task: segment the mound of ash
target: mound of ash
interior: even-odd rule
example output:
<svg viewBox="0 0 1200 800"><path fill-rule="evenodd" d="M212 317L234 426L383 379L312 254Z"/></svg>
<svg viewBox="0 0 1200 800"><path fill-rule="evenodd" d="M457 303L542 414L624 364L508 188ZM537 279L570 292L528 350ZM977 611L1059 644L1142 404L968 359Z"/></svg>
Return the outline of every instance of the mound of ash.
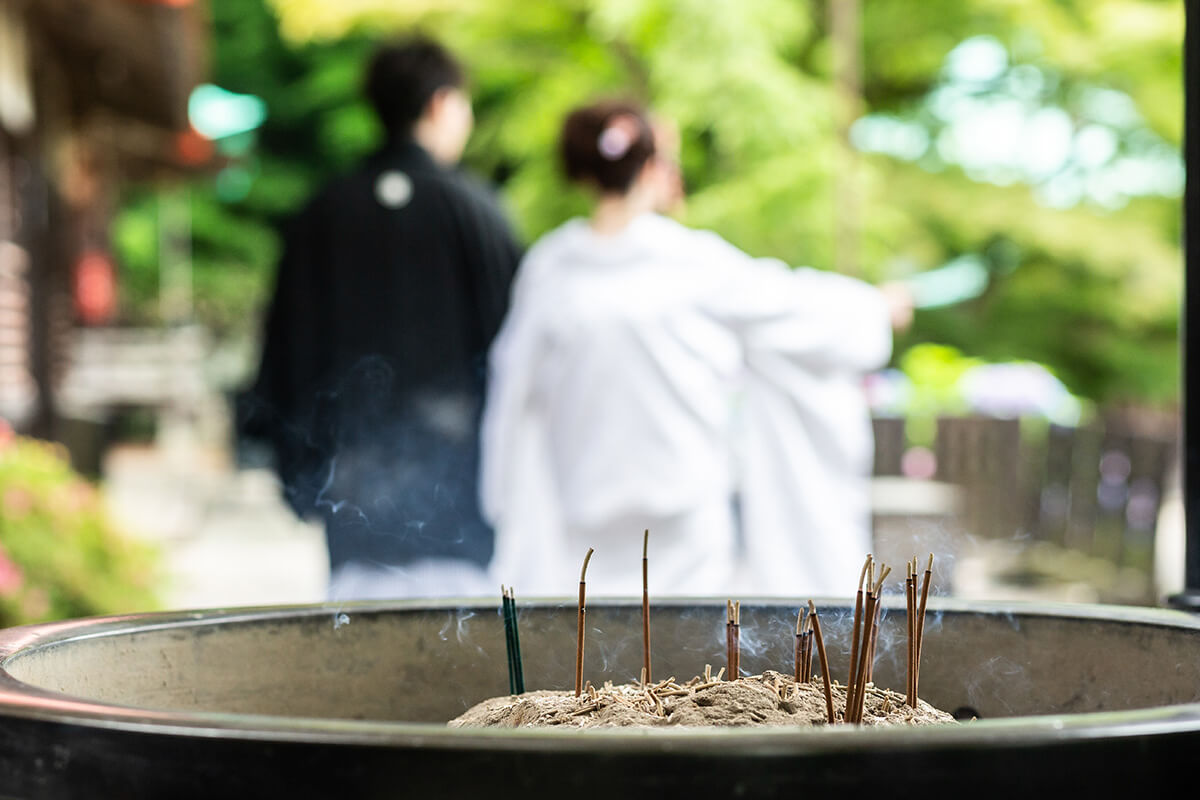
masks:
<svg viewBox="0 0 1200 800"><path fill-rule="evenodd" d="M797 683L791 676L769 671L730 682L700 675L682 684L670 679L645 686L639 683L616 685L607 682L600 690L590 686L578 699L572 691L540 691L486 699L447 724L452 727L502 727L565 726L573 728L610 727L731 726L822 726L828 724L827 700L820 679ZM862 726L942 724L956 722L950 714L919 700L916 709L906 706L904 695L867 684ZM835 718L840 724L846 701L846 689L834 682L832 689Z"/></svg>

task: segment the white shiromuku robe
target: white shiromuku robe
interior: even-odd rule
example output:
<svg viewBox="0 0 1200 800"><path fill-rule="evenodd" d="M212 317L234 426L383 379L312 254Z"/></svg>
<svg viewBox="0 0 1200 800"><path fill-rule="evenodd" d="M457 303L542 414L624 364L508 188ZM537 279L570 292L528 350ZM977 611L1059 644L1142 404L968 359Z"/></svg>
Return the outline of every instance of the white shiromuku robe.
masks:
<svg viewBox="0 0 1200 800"><path fill-rule="evenodd" d="M650 529L651 589L656 594L727 594L732 591L785 595L845 595L870 547L868 484L873 446L861 375L886 363L891 347L889 316L882 293L861 281L812 269L790 269L779 261L751 258L713 233L690 229L662 216L645 214L614 236L597 235L583 219L570 221L535 243L518 269L510 312L491 350L489 387L482 425L481 501L485 516L496 528L495 581L513 585L525 596L573 594L584 553L595 547L587 578L593 594L627 595L640 593L642 529ZM732 512L735 493L739 496L740 522Z"/></svg>

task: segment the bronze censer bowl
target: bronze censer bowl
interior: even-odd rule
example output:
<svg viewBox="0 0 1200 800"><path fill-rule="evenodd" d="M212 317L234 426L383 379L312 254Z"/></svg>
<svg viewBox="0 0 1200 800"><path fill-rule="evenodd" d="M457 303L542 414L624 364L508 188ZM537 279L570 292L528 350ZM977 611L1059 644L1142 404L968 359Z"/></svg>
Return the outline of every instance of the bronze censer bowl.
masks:
<svg viewBox="0 0 1200 800"><path fill-rule="evenodd" d="M1108 606L986 605L934 599L930 602L921 667L921 698L972 722L923 727L710 728L637 730L450 729L444 723L485 697L508 693L505 635L497 604L427 601L198 611L75 620L0 630L0 796L7 797L604 797L793 797L849 791L888 797L950 791L1011 798L1014 793L1108 796L1127 791L1160 797L1186 777L1200 745L1200 619L1182 612ZM664 600L652 608L654 674L689 677L724 664L724 600ZM524 601L519 611L526 687L567 689L573 685L576 609L573 600ZM593 682L635 680L641 668L641 607L636 601L590 601L585 675ZM742 601L742 671L790 670L796 601ZM904 608L892 604L883 617L875 682L904 691ZM846 601L825 601L820 606L833 676L846 680L850 620Z"/></svg>

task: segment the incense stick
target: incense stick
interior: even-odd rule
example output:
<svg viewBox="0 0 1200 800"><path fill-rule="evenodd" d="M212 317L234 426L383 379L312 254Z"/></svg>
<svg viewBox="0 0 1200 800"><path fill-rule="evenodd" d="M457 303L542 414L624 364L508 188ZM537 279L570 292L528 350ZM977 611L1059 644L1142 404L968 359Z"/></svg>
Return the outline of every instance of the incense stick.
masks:
<svg viewBox="0 0 1200 800"><path fill-rule="evenodd" d="M914 682L915 673L916 603L914 577L912 560L906 564L907 574L905 583L906 599L906 628L907 650L906 675L907 679L906 692L906 704L912 707L915 701Z"/></svg>
<svg viewBox="0 0 1200 800"><path fill-rule="evenodd" d="M648 540L649 532L647 528L644 533L642 567L643 587L642 610L643 646L644 651L643 664L644 675L643 682L647 684L651 679L651 657L648 582Z"/></svg>
<svg viewBox="0 0 1200 800"><path fill-rule="evenodd" d="M813 651L814 633L812 627L811 621L807 621L806 625L808 629L804 632L803 653L803 668L804 666L803 680L807 682L811 681L813 669L812 668Z"/></svg>
<svg viewBox="0 0 1200 800"><path fill-rule="evenodd" d="M575 677L575 696L580 698L583 688L583 665L585 634L585 623L586 609L585 605L586 593L586 570L594 549L589 547L582 566L579 585L579 590L577 624L577 643Z"/></svg>
<svg viewBox="0 0 1200 800"><path fill-rule="evenodd" d="M869 636L870 621L874 616L874 608L876 600L874 594L868 590L865 597L864 608L864 624L861 636L861 642L858 648L859 659L855 671L855 682L853 686L853 701L847 713L848 721L855 722L859 721L860 696L865 687L865 671L868 655L867 640Z"/></svg>
<svg viewBox="0 0 1200 800"><path fill-rule="evenodd" d="M923 641L924 625L924 620L932 574L933 554L930 552L927 566L923 577L920 602L916 619L916 633L915 644L916 652L914 676L914 708L917 700L919 685L920 665Z"/></svg>
<svg viewBox="0 0 1200 800"><path fill-rule="evenodd" d="M732 672L734 655L733 654L734 647L733 640L732 601L727 599L726 645L727 667L727 671Z"/></svg>
<svg viewBox="0 0 1200 800"><path fill-rule="evenodd" d="M809 600L809 613L808 617L811 621L822 672L824 692L826 701L828 723L832 725L835 721L835 715L832 696L831 683L827 655L823 640L819 618L815 605L812 600Z"/></svg>
<svg viewBox="0 0 1200 800"><path fill-rule="evenodd" d="M739 679L740 671L740 601L727 600L727 620L726 629L727 661L729 680L734 681Z"/></svg>
<svg viewBox="0 0 1200 800"><path fill-rule="evenodd" d="M523 674L523 664L520 646L518 616L513 587L509 586L508 590L509 612L511 621L516 683L516 694L523 694L525 690L525 684Z"/></svg>
<svg viewBox="0 0 1200 800"><path fill-rule="evenodd" d="M802 607L798 612L797 616L795 638L794 667L794 681L798 683L803 680L803 672L802 668L803 660L803 640L802 623L804 619L805 609Z"/></svg>
<svg viewBox="0 0 1200 800"><path fill-rule="evenodd" d="M734 637L734 665L733 680L740 680L740 601L734 601L734 623L733 627Z"/></svg>

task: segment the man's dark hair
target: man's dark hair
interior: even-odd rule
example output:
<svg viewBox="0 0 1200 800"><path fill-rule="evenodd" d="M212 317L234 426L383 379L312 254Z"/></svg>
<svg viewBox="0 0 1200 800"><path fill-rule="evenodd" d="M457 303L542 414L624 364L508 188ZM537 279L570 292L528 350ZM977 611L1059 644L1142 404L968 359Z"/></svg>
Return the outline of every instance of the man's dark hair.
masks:
<svg viewBox="0 0 1200 800"><path fill-rule="evenodd" d="M379 48L368 66L365 83L365 94L390 136L409 134L434 94L441 88L461 88L465 82L465 74L459 62L437 42L422 35L415 35Z"/></svg>
<svg viewBox="0 0 1200 800"><path fill-rule="evenodd" d="M592 184L603 192L625 193L629 190L641 169L655 153L654 135L648 116L640 104L619 100L606 100L573 110L565 119L560 136L559 149L566 177L571 181ZM607 129L615 123L623 123L626 136L618 141L617 150L605 152L601 140Z"/></svg>

